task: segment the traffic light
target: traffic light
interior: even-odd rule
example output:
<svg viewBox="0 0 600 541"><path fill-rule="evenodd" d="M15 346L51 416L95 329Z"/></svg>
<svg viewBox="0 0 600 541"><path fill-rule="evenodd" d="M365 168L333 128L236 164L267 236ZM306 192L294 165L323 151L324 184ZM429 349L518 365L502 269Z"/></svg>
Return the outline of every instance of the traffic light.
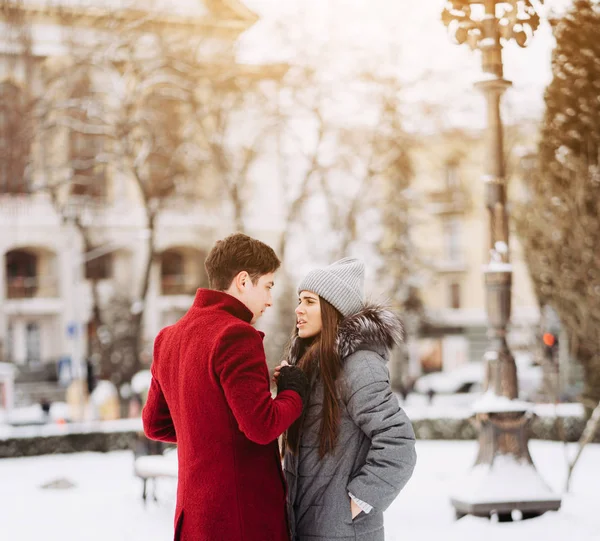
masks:
<svg viewBox="0 0 600 541"><path fill-rule="evenodd" d="M542 340L544 345L544 352L545 356L548 360L553 362L557 360L558 350L558 336L551 332L547 332L543 334Z"/></svg>

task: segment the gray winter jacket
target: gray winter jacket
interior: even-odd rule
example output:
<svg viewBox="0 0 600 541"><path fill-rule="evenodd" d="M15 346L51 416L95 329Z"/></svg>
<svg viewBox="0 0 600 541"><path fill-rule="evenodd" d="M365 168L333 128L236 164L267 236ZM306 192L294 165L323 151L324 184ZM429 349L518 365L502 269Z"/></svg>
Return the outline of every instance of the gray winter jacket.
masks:
<svg viewBox="0 0 600 541"><path fill-rule="evenodd" d="M323 386L318 378L313 385L304 418L298 455L285 451L284 468L288 486L288 508L293 541L384 541L383 514L411 477L416 463L415 438L411 423L392 393L386 364L389 348L401 337L402 329L400 322L392 313L379 307L366 307L362 312L348 317L341 323L338 334L338 350L343 361L343 369L339 379L340 401L340 423L338 441L334 451L319 459L319 430L323 401ZM349 492L374 508L368 515L362 512L352 521ZM290 362L295 363L294 352L298 350L297 344L292 344Z"/></svg>

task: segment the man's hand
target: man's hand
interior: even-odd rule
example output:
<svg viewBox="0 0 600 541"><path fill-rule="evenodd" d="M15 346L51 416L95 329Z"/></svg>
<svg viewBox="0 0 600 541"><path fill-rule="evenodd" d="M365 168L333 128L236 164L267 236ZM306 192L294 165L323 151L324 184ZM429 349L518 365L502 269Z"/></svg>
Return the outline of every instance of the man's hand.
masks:
<svg viewBox="0 0 600 541"><path fill-rule="evenodd" d="M358 506L352 498L350 498L351 511L352 519L353 520L362 512L361 508Z"/></svg>
<svg viewBox="0 0 600 541"><path fill-rule="evenodd" d="M289 363L285 360L284 360L276 367L275 368L273 376L272 381L277 384L280 373L283 366L289 366Z"/></svg>
<svg viewBox="0 0 600 541"><path fill-rule="evenodd" d="M305 408L309 390L309 383L307 378L303 371L296 366L291 366L282 366L277 377L277 389L278 393L287 390L291 390L297 392L302 400L303 406Z"/></svg>

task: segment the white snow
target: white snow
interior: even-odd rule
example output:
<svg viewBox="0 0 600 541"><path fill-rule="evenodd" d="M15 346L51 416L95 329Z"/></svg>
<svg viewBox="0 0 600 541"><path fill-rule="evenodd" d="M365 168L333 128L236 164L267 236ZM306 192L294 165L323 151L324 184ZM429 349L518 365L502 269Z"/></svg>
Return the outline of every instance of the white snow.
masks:
<svg viewBox="0 0 600 541"><path fill-rule="evenodd" d="M70 418L69 407L65 402L53 402L50 407L49 415L47 419L40 405L36 404L24 407L14 408L7 410L0 408L0 431L3 424L18 424L22 425L33 424L40 424L45 423L49 418L52 421L67 420Z"/></svg>
<svg viewBox="0 0 600 541"><path fill-rule="evenodd" d="M23 438L46 437L59 435L92 433L95 432L117 432L142 431L143 429L141 418L134 418L130 419L122 419L110 421L92 421L68 423L49 423L42 425L16 426L4 425L0 422L0 445L3 439L16 438Z"/></svg>
<svg viewBox="0 0 600 541"><path fill-rule="evenodd" d="M506 397L498 396L491 390L485 393L484 393L474 402L472 410L475 413L490 413L513 412L526 412L532 410L533 404L518 400L512 400Z"/></svg>
<svg viewBox="0 0 600 541"><path fill-rule="evenodd" d="M483 48L487 48L494 47L496 44L496 40L493 38L485 38L479 41L479 46Z"/></svg>
<svg viewBox="0 0 600 541"><path fill-rule="evenodd" d="M115 385L109 381L105 380L100 380L97 384L90 396L91 403L98 407L100 406L108 400L118 397L118 391Z"/></svg>
<svg viewBox="0 0 600 541"><path fill-rule="evenodd" d="M472 416L474 403L482 395L478 393L462 393L451 395L435 395L431 403L427 396L415 393L411 393L405 402L401 401L401 405L412 420L436 419L466 419ZM566 403L562 404L532 404L532 412L541 417L582 417L584 413L583 406L578 403Z"/></svg>
<svg viewBox="0 0 600 541"><path fill-rule="evenodd" d="M485 366L481 363L467 363L453 370L433 373L420 377L415 384L415 388L418 392L425 393L431 389L437 393L454 393L464 385L468 383L474 384L478 384L483 381Z"/></svg>
<svg viewBox="0 0 600 541"><path fill-rule="evenodd" d="M68 541L72 540L99 541L162 541L172 538L176 482L171 479L158 479L158 503L149 500L145 509L141 500L141 481L133 475L133 454L128 452L115 452L106 454L89 453L0 460L0 477L3 489L0 493L1 538L23 541ZM386 541L507 541L563 541L568 538L577 541L597 541L600 528L600 515L597 511L597 487L600 480L600 445L590 445L583 454L574 475L571 493L565 496L561 510L533 520L511 523L494 523L487 520L469 517L456 521L449 497L452 490L473 464L477 448L475 442L437 442L421 441L417 443L418 463L413 479L385 514ZM563 488L566 473L564 450L560 444L535 441L530 445L533 458L540 473L554 491ZM60 480L59 486L68 486L67 481L74 484L74 488L52 489L39 487Z"/></svg>
<svg viewBox="0 0 600 541"><path fill-rule="evenodd" d="M451 496L464 503L496 503L526 501L528 502L554 500L557 496L544 481L536 470L528 462L520 462L509 456L498 456L492 465L481 464L476 466L463 478L459 482L456 488L452 491Z"/></svg>
<svg viewBox="0 0 600 541"><path fill-rule="evenodd" d="M176 450L169 449L162 455L140 456L135 459L134 469L135 473L141 477L172 477L176 478L178 473L178 467L177 454Z"/></svg>
<svg viewBox="0 0 600 541"><path fill-rule="evenodd" d="M563 404L535 404L534 411L539 417L556 417L557 415L564 416L582 417L584 414L584 409L582 403L565 403Z"/></svg>
<svg viewBox="0 0 600 541"><path fill-rule="evenodd" d="M505 254L508 253L508 245L503 241L497 241L494 246L495 251L501 254Z"/></svg>
<svg viewBox="0 0 600 541"><path fill-rule="evenodd" d="M131 381L131 387L134 392L140 394L146 391L150 388L150 385L152 377L150 370L143 370L136 373L133 377Z"/></svg>
<svg viewBox="0 0 600 541"><path fill-rule="evenodd" d="M482 269L484 273L503 273L507 272L509 273L513 271L513 266L509 263L505 263L498 261L492 261L486 265L484 265Z"/></svg>

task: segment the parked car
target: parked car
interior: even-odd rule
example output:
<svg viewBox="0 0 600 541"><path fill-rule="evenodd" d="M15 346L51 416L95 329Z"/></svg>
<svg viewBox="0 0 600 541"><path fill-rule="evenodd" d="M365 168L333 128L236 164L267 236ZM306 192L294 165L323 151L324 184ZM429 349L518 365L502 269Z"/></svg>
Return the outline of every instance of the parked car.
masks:
<svg viewBox="0 0 600 541"><path fill-rule="evenodd" d="M416 392L429 395L436 394L476 393L481 391L484 382L485 370L485 362L471 362L458 367L452 370L432 373L417 378L414 388ZM516 353L515 357L519 386L519 394L521 399L530 400L534 398L542 383L543 375L541 366L533 364L531 355L527 353Z"/></svg>
<svg viewBox="0 0 600 541"><path fill-rule="evenodd" d="M424 394L452 394L474 392L481 390L484 374L484 367L483 363L469 363L449 371L435 372L419 377L414 386L415 391Z"/></svg>

